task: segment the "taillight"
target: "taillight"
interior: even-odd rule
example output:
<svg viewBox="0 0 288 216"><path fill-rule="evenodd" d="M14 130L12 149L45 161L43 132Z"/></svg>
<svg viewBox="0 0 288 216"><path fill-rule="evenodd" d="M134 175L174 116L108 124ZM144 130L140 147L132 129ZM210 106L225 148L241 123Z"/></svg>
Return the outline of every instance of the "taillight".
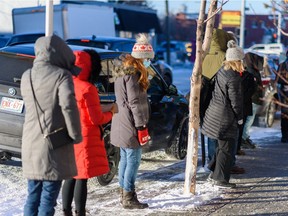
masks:
<svg viewBox="0 0 288 216"><path fill-rule="evenodd" d="M85 42L86 43L90 42L90 40L86 39L81 39L81 42Z"/></svg>

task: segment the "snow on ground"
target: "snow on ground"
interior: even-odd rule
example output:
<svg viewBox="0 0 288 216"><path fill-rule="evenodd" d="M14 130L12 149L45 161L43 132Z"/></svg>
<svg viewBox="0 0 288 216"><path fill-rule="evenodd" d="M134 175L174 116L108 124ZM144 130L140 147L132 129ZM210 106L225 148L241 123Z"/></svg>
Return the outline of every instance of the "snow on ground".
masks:
<svg viewBox="0 0 288 216"><path fill-rule="evenodd" d="M214 199L223 197L223 191L213 186L206 181L208 173L205 167L201 168L201 162L199 162L199 169L197 173L196 195L183 195L185 166L185 161L178 161L166 155L164 151L157 151L155 152L143 154L143 159L140 167L136 185L139 200L149 203L149 209L145 209L140 211L136 210L125 210L120 206L119 201L117 175L110 184L104 187L98 185L94 179L89 180L89 191L87 205L88 215L115 215L116 212L119 215L148 215L157 212L157 215L165 214L165 212L184 213ZM0 165L0 205L1 207L0 216L18 216L22 215L24 205L26 198L26 179L22 178L21 160L13 158L13 160ZM281 137L280 134L279 124L272 128L268 128L252 127L251 134L251 138L256 141L264 138L273 136ZM56 215L61 215L61 205L62 201L60 193L58 200L58 204L56 208ZM201 158L200 154L201 150L199 148L199 158Z"/></svg>

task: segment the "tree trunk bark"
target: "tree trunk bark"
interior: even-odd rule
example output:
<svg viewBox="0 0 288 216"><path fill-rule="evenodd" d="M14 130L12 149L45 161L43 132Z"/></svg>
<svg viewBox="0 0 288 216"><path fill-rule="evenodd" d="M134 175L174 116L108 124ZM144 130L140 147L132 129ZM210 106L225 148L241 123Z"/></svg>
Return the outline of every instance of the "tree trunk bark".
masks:
<svg viewBox="0 0 288 216"><path fill-rule="evenodd" d="M212 38L212 34L215 20L215 16L208 20L206 27L205 39L204 43L203 42L203 35L205 24L204 22L206 5L206 0L202 0L201 3L199 17L197 21L196 44L196 57L195 62L190 80L191 80L190 89L191 89L189 103L189 123L188 142L186 162L185 178L184 189L184 195L189 193L195 194L196 184L196 176L198 157L198 147L199 123L200 93L201 87L202 67L202 63L205 57L209 50ZM217 7L217 0L212 0L209 9L208 17L212 16Z"/></svg>

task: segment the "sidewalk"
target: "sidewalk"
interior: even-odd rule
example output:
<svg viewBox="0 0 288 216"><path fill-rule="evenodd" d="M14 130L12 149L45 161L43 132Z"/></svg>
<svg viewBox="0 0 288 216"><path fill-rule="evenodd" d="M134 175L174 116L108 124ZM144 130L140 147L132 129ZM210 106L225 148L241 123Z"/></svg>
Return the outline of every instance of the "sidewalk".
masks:
<svg viewBox="0 0 288 216"><path fill-rule="evenodd" d="M213 200L198 208L197 213L193 211L190 215L262 215L288 215L288 162L287 158L288 154L288 144L281 143L279 135L272 134L269 136L255 140L258 145L256 149L249 150L245 150L246 154L245 156L239 156L236 163L247 170L245 174L237 175L232 175L231 182L236 183L237 187L236 189L226 190L221 199Z"/></svg>

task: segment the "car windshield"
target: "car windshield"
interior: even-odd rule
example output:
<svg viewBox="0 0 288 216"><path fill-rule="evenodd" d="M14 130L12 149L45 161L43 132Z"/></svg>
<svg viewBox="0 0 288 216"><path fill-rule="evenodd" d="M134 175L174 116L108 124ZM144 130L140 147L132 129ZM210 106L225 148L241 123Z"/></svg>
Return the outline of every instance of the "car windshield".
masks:
<svg viewBox="0 0 288 216"><path fill-rule="evenodd" d="M36 40L40 37L44 36L44 34L32 34L30 35L16 35L12 36L8 42L7 42L6 46L7 46L23 43L35 43Z"/></svg>

